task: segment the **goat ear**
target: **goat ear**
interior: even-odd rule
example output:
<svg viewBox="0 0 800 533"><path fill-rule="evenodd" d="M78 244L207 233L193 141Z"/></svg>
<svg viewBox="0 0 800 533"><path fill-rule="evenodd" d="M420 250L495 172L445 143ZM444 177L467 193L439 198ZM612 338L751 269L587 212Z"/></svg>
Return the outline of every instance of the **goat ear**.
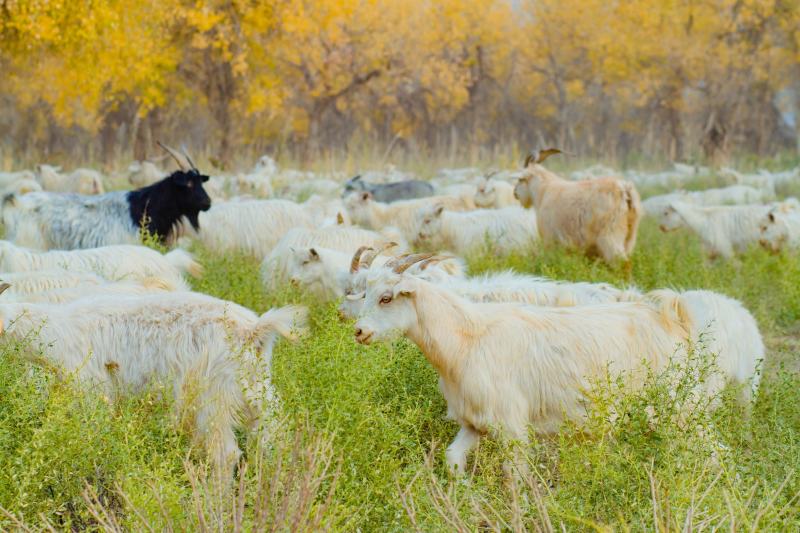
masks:
<svg viewBox="0 0 800 533"><path fill-rule="evenodd" d="M4 282L2 283L0 283L0 295L12 286L8 283Z"/></svg>
<svg viewBox="0 0 800 533"><path fill-rule="evenodd" d="M400 282L395 285L393 290L393 294L395 298L399 296L410 296L414 294L416 289L411 282L407 277L403 277Z"/></svg>
<svg viewBox="0 0 800 533"><path fill-rule="evenodd" d="M361 193L361 197L362 201L367 201L371 199L373 197L372 196L371 192L367 191L365 191Z"/></svg>
<svg viewBox="0 0 800 533"><path fill-rule="evenodd" d="M320 258L319 254L318 253L315 248L311 247L309 251L310 252L310 256L312 260L319 260Z"/></svg>
<svg viewBox="0 0 800 533"><path fill-rule="evenodd" d="M775 221L775 216L774 212L769 212L768 215L769 221L772 223L776 222Z"/></svg>
<svg viewBox="0 0 800 533"><path fill-rule="evenodd" d="M437 216L441 216L444 210L444 205L442 204L437 204L435 207L434 211L434 215Z"/></svg>

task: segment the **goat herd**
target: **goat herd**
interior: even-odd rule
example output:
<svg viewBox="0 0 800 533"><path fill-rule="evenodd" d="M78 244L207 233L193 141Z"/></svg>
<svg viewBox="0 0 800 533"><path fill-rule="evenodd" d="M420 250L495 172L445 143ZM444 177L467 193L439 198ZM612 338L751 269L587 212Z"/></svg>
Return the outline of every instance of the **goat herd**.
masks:
<svg viewBox="0 0 800 533"><path fill-rule="evenodd" d="M658 370L687 357L692 340L704 333L719 372L696 386L698 398L716 394L729 381L740 385L745 397L756 393L764 347L755 319L738 301L706 290L645 292L598 283L557 281L508 271L468 277L462 258L487 247L496 254L529 250L541 242L577 248L609 262L629 261L643 214L658 217L664 232L684 225L697 233L711 256L728 256L755 241L773 250L800 243L800 204L794 200L765 204L774 194L775 180L798 180L798 175L735 175L738 185L695 193L677 192L641 201L635 184L673 184L698 171L681 165L671 173L609 177L604 168L593 168L565 179L542 166L552 149L528 157L522 171L483 176L475 169L446 169L428 183L399 173L345 180L281 171L268 156L249 174L225 178L204 176L184 152L164 147L181 168L165 177L151 162L131 167L130 182L141 188L103 194L103 177L89 169L62 175L56 167L40 166L36 172L0 173L0 184L7 189L1 206L7 241L0 241L1 325L6 337L28 340L27 355L104 388L109 396L135 390L155 381L169 380L179 409L192 402L193 436L215 466L228 473L240 454L234 432L236 426L263 433L271 412L270 356L277 338L293 338L305 328L305 308L290 305L259 315L237 304L191 291L184 276L201 276L202 268L184 248L193 241L220 255L233 250L259 258L265 291L291 283L317 295L320 302L339 300L342 318L354 319L355 342L366 345L401 334L417 345L439 375L439 387L460 430L446 453L447 464L463 473L468 453L483 435L497 429L525 442L529 427L540 433L555 432L565 420L579 421L585 414L584 390L608 371L638 384L647 369ZM140 244L143 229L174 250L164 254ZM427 252L408 253L413 246Z"/></svg>

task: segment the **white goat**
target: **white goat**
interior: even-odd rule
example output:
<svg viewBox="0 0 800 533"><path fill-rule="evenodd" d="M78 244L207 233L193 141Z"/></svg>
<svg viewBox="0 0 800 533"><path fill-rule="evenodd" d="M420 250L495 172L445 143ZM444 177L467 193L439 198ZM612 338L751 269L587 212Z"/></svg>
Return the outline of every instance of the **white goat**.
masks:
<svg viewBox="0 0 800 533"><path fill-rule="evenodd" d="M514 195L514 185L502 180L488 176L481 179L477 186L474 201L477 207L486 209L507 207L520 205Z"/></svg>
<svg viewBox="0 0 800 533"><path fill-rule="evenodd" d="M95 170L82 168L74 170L71 174L60 174L62 168L48 165L37 165L37 178L39 182L46 191L55 192L71 192L89 195L102 194L104 190L102 175Z"/></svg>
<svg viewBox="0 0 800 533"><path fill-rule="evenodd" d="M50 291L80 287L93 287L105 284L109 281L96 274L78 271L70 271L59 268L40 270L30 270L19 272L0 272L0 282L12 285L1 298L6 299L12 293L17 301L26 301L24 297Z"/></svg>
<svg viewBox="0 0 800 533"><path fill-rule="evenodd" d="M660 228L664 233L683 227L687 227L697 234L709 256L713 258L720 256L726 258L732 257L735 252L743 252L750 245L759 241L760 235L759 223L769 211L771 207L759 205L702 207L680 202L672 202L662 213L660 219Z"/></svg>
<svg viewBox="0 0 800 533"><path fill-rule="evenodd" d="M100 284L87 283L74 287L50 289L52 290L33 292L17 291L14 284L1 296L6 303L48 303L55 304L71 302L79 299L100 296L129 296L150 294L171 291L172 287L164 283L160 278L144 278L143 283L133 282L109 282L104 280ZM35 271L31 274L41 274Z"/></svg>
<svg viewBox="0 0 800 533"><path fill-rule="evenodd" d="M385 243L379 252L364 245L353 254L321 247L293 248L289 266L289 282L310 291L325 301L329 301L350 294L355 294L360 280L365 280L362 267L374 264L378 267L393 258L380 253L394 247L395 243ZM417 272L422 278L431 281L442 281L451 277L462 278L465 268L464 262L452 256L439 260L429 268Z"/></svg>
<svg viewBox="0 0 800 533"><path fill-rule="evenodd" d="M379 230L387 226L394 226L398 228L406 240L412 240L414 236L416 217L416 213L421 208L439 204L450 210L459 211L474 209L474 201L470 197L436 196L394 202L390 204L386 204L374 201L371 193L367 191L351 193L346 197L344 202L350 217L353 222L367 228Z"/></svg>
<svg viewBox="0 0 800 533"><path fill-rule="evenodd" d="M412 232L416 244L432 249L446 249L462 256L469 255L488 247L493 253L504 254L531 248L539 238L536 221L536 217L522 207L507 207L499 209L481 209L465 212L446 211L442 203L421 208L417 211Z"/></svg>
<svg viewBox="0 0 800 533"><path fill-rule="evenodd" d="M150 185L159 181L168 175L168 173L160 169L151 161L143 160L145 161L136 161L128 167L128 181L133 187L140 188Z"/></svg>
<svg viewBox="0 0 800 533"><path fill-rule="evenodd" d="M523 303L542 306L562 307L626 301L636 301L642 298L641 292L633 288L623 290L606 283L573 282L557 281L546 278L520 274L510 270L502 272L488 273L473 277L454 276L442 279L431 279L419 275L420 264L422 272L426 271L426 261L412 265L405 273L409 275L414 275L435 283L473 302L480 303ZM366 293L366 282L367 272L360 272L362 276L354 276L347 288L345 299L339 308L340 314L345 318L356 318L361 311ZM429 260L436 261L437 257Z"/></svg>
<svg viewBox="0 0 800 533"><path fill-rule="evenodd" d="M110 281L137 281L141 283L148 278L158 278L168 287L173 287L179 290L189 290L188 285L182 275L186 273L196 277L202 274L202 267L184 250L176 249L164 255L147 247L134 245L121 245L79 250L38 252L19 247L7 241L0 241L0 272L19 272L57 268L97 274Z"/></svg>
<svg viewBox="0 0 800 533"><path fill-rule="evenodd" d="M249 195L259 198L267 198L273 196L272 178L278 174L278 167L276 161L269 156L263 155L257 162L252 170L248 173L244 174L240 174L231 182L233 191L232 192L237 195Z"/></svg>
<svg viewBox="0 0 800 533"><path fill-rule="evenodd" d="M708 377L714 389L719 391L725 384L725 377L735 383L748 386L743 389L743 397L747 400L754 398L760 381L759 367L765 356L765 347L755 319L739 301L721 294L705 290L692 290L679 293L667 290L659 290L647 294L646 298L656 302L665 314L672 313L671 318L687 325L692 342L700 343L700 349L716 357L715 363L719 370Z"/></svg>
<svg viewBox="0 0 800 533"><path fill-rule="evenodd" d="M756 204L766 200L770 197L765 191L743 185L735 185L728 187L689 192L685 191L677 191L672 193L650 197L642 202L642 206L647 214L651 216L659 216L670 203L677 201L700 206L714 206Z"/></svg>
<svg viewBox="0 0 800 533"><path fill-rule="evenodd" d="M418 346L440 376L449 411L462 427L446 453L447 464L460 473L464 472L467 454L485 433L496 428L525 443L529 423L538 432L556 432L565 419L580 421L585 417L587 406L585 392L608 372L615 376L623 374L635 386L644 374L643 360L655 371L663 370L671 360L684 358L686 352L680 346L691 330L647 302L630 302L559 308L528 306L517 304L480 304L467 301L445 288L403 273L404 263L388 268L391 263L369 278L364 309L355 326L356 341L363 344L390 338L398 333L405 335ZM704 383L706 393L716 394L718 382ZM734 381L738 375L725 375Z"/></svg>
<svg viewBox="0 0 800 533"><path fill-rule="evenodd" d="M399 243L396 249L400 252L407 250L407 245L396 232L380 233L355 227L338 225L315 229L295 228L286 233L261 264L261 273L262 281L269 287L274 287L289 280L291 262L294 255L293 250L314 247L327 248L344 252L352 257L359 247L364 246L379 248L388 241Z"/></svg>
<svg viewBox="0 0 800 533"><path fill-rule="evenodd" d="M296 228L314 228L314 221L303 206L287 200L244 200L236 202L223 202L214 204L208 211L199 213L200 231L192 233L196 239L209 249L217 253L223 253L231 251L238 251L262 260L289 230Z"/></svg>
<svg viewBox="0 0 800 533"><path fill-rule="evenodd" d="M36 174L29 170L21 170L23 171L0 172L0 188L5 188L15 182L23 180L36 180Z"/></svg>
<svg viewBox="0 0 800 533"><path fill-rule="evenodd" d="M800 211L785 203L773 207L759 222L759 242L761 246L775 253L779 252L786 247L793 248L800 248Z"/></svg>
<svg viewBox="0 0 800 533"><path fill-rule="evenodd" d="M574 182L566 180L549 171L540 164L550 155L560 151L555 149L540 151L536 158L529 156L525 161L527 175L519 180L515 188L515 195L525 207L535 207L540 236L547 243L556 243L579 249L592 254L597 253L608 262L618 258L627 260L634 248L642 209L639 195L632 183L614 178L600 178L593 180Z"/></svg>
<svg viewBox="0 0 800 533"><path fill-rule="evenodd" d="M278 336L290 337L296 316L302 321L303 310L295 307L274 309L260 316L239 305L196 293L185 292L130 297L110 296L88 298L61 305L33 304L0 304L0 315L5 334L21 340L37 331L39 340L31 345L25 355L37 361L45 360L68 372L74 372L80 379L104 388L109 395L140 389L160 380L169 380L181 415L190 423L195 440L207 450L217 467L229 474L240 453L233 428L239 424L251 428L265 419L271 397L270 370L272 348Z"/></svg>

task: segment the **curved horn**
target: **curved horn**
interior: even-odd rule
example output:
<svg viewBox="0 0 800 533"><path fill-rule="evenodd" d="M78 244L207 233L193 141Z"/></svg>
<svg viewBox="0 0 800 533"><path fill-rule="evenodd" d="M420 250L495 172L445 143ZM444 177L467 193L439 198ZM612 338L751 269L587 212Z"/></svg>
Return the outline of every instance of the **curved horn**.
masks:
<svg viewBox="0 0 800 533"><path fill-rule="evenodd" d="M536 163L536 158L533 151L531 151L526 157L524 161L523 167L526 168L532 163Z"/></svg>
<svg viewBox="0 0 800 533"><path fill-rule="evenodd" d="M165 145L159 141L156 143L163 149L169 153L177 163L179 167L182 171L187 172L192 169L192 165L183 155L179 153L175 150Z"/></svg>
<svg viewBox="0 0 800 533"><path fill-rule="evenodd" d="M428 266L447 260L455 258L454 256L444 255L437 255L423 261L419 264L419 270L421 271L425 270Z"/></svg>
<svg viewBox="0 0 800 533"><path fill-rule="evenodd" d="M392 267L392 269L395 273L400 274L404 272L413 265L420 262L430 258L434 256L434 253L423 253L421 254L411 254L409 255Z"/></svg>
<svg viewBox="0 0 800 533"><path fill-rule="evenodd" d="M6 282L2 282L1 284L0 282L0 295L12 286L10 284Z"/></svg>
<svg viewBox="0 0 800 533"><path fill-rule="evenodd" d="M190 166L190 168L196 171L197 171L197 167L195 166L193 162L190 158L187 151L185 144L181 145L181 150L183 155Z"/></svg>
<svg viewBox="0 0 800 533"><path fill-rule="evenodd" d="M371 247L367 246L362 246L357 249L351 260L350 269L350 273L353 274L359 270L361 258L362 254L367 250L372 249Z"/></svg>
<svg viewBox="0 0 800 533"><path fill-rule="evenodd" d="M393 247L397 246L397 243L393 242L388 242L383 245L379 250L375 250L371 248L369 252L362 257L362 261L361 266L364 266L366 268L370 268L372 264L378 256L382 254Z"/></svg>
<svg viewBox="0 0 800 533"><path fill-rule="evenodd" d="M556 154L563 153L560 149L554 148L547 148L549 149L540 150L537 156L536 161L537 165L541 163L549 157Z"/></svg>

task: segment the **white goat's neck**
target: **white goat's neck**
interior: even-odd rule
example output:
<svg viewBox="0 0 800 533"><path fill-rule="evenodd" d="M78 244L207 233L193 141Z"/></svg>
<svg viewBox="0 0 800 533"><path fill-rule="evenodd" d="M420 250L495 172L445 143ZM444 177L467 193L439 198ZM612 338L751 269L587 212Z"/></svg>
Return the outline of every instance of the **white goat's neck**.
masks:
<svg viewBox="0 0 800 533"><path fill-rule="evenodd" d="M393 213L389 206L383 203L372 200L371 203L370 216L372 229L377 230L392 224L391 220Z"/></svg>
<svg viewBox="0 0 800 533"><path fill-rule="evenodd" d="M425 356L440 375L446 380L454 384L458 383L461 366L458 361L469 351L471 342L474 337L482 334L483 321L479 314L475 312L470 303L444 289L422 280L416 280L417 286L413 299L417 320L407 333L408 337L422 350Z"/></svg>
<svg viewBox="0 0 800 533"><path fill-rule="evenodd" d="M694 208L694 207L684 203L677 202L672 204L672 206L681 217L686 225L698 231L698 233L702 233L705 228L706 222L706 218Z"/></svg>

